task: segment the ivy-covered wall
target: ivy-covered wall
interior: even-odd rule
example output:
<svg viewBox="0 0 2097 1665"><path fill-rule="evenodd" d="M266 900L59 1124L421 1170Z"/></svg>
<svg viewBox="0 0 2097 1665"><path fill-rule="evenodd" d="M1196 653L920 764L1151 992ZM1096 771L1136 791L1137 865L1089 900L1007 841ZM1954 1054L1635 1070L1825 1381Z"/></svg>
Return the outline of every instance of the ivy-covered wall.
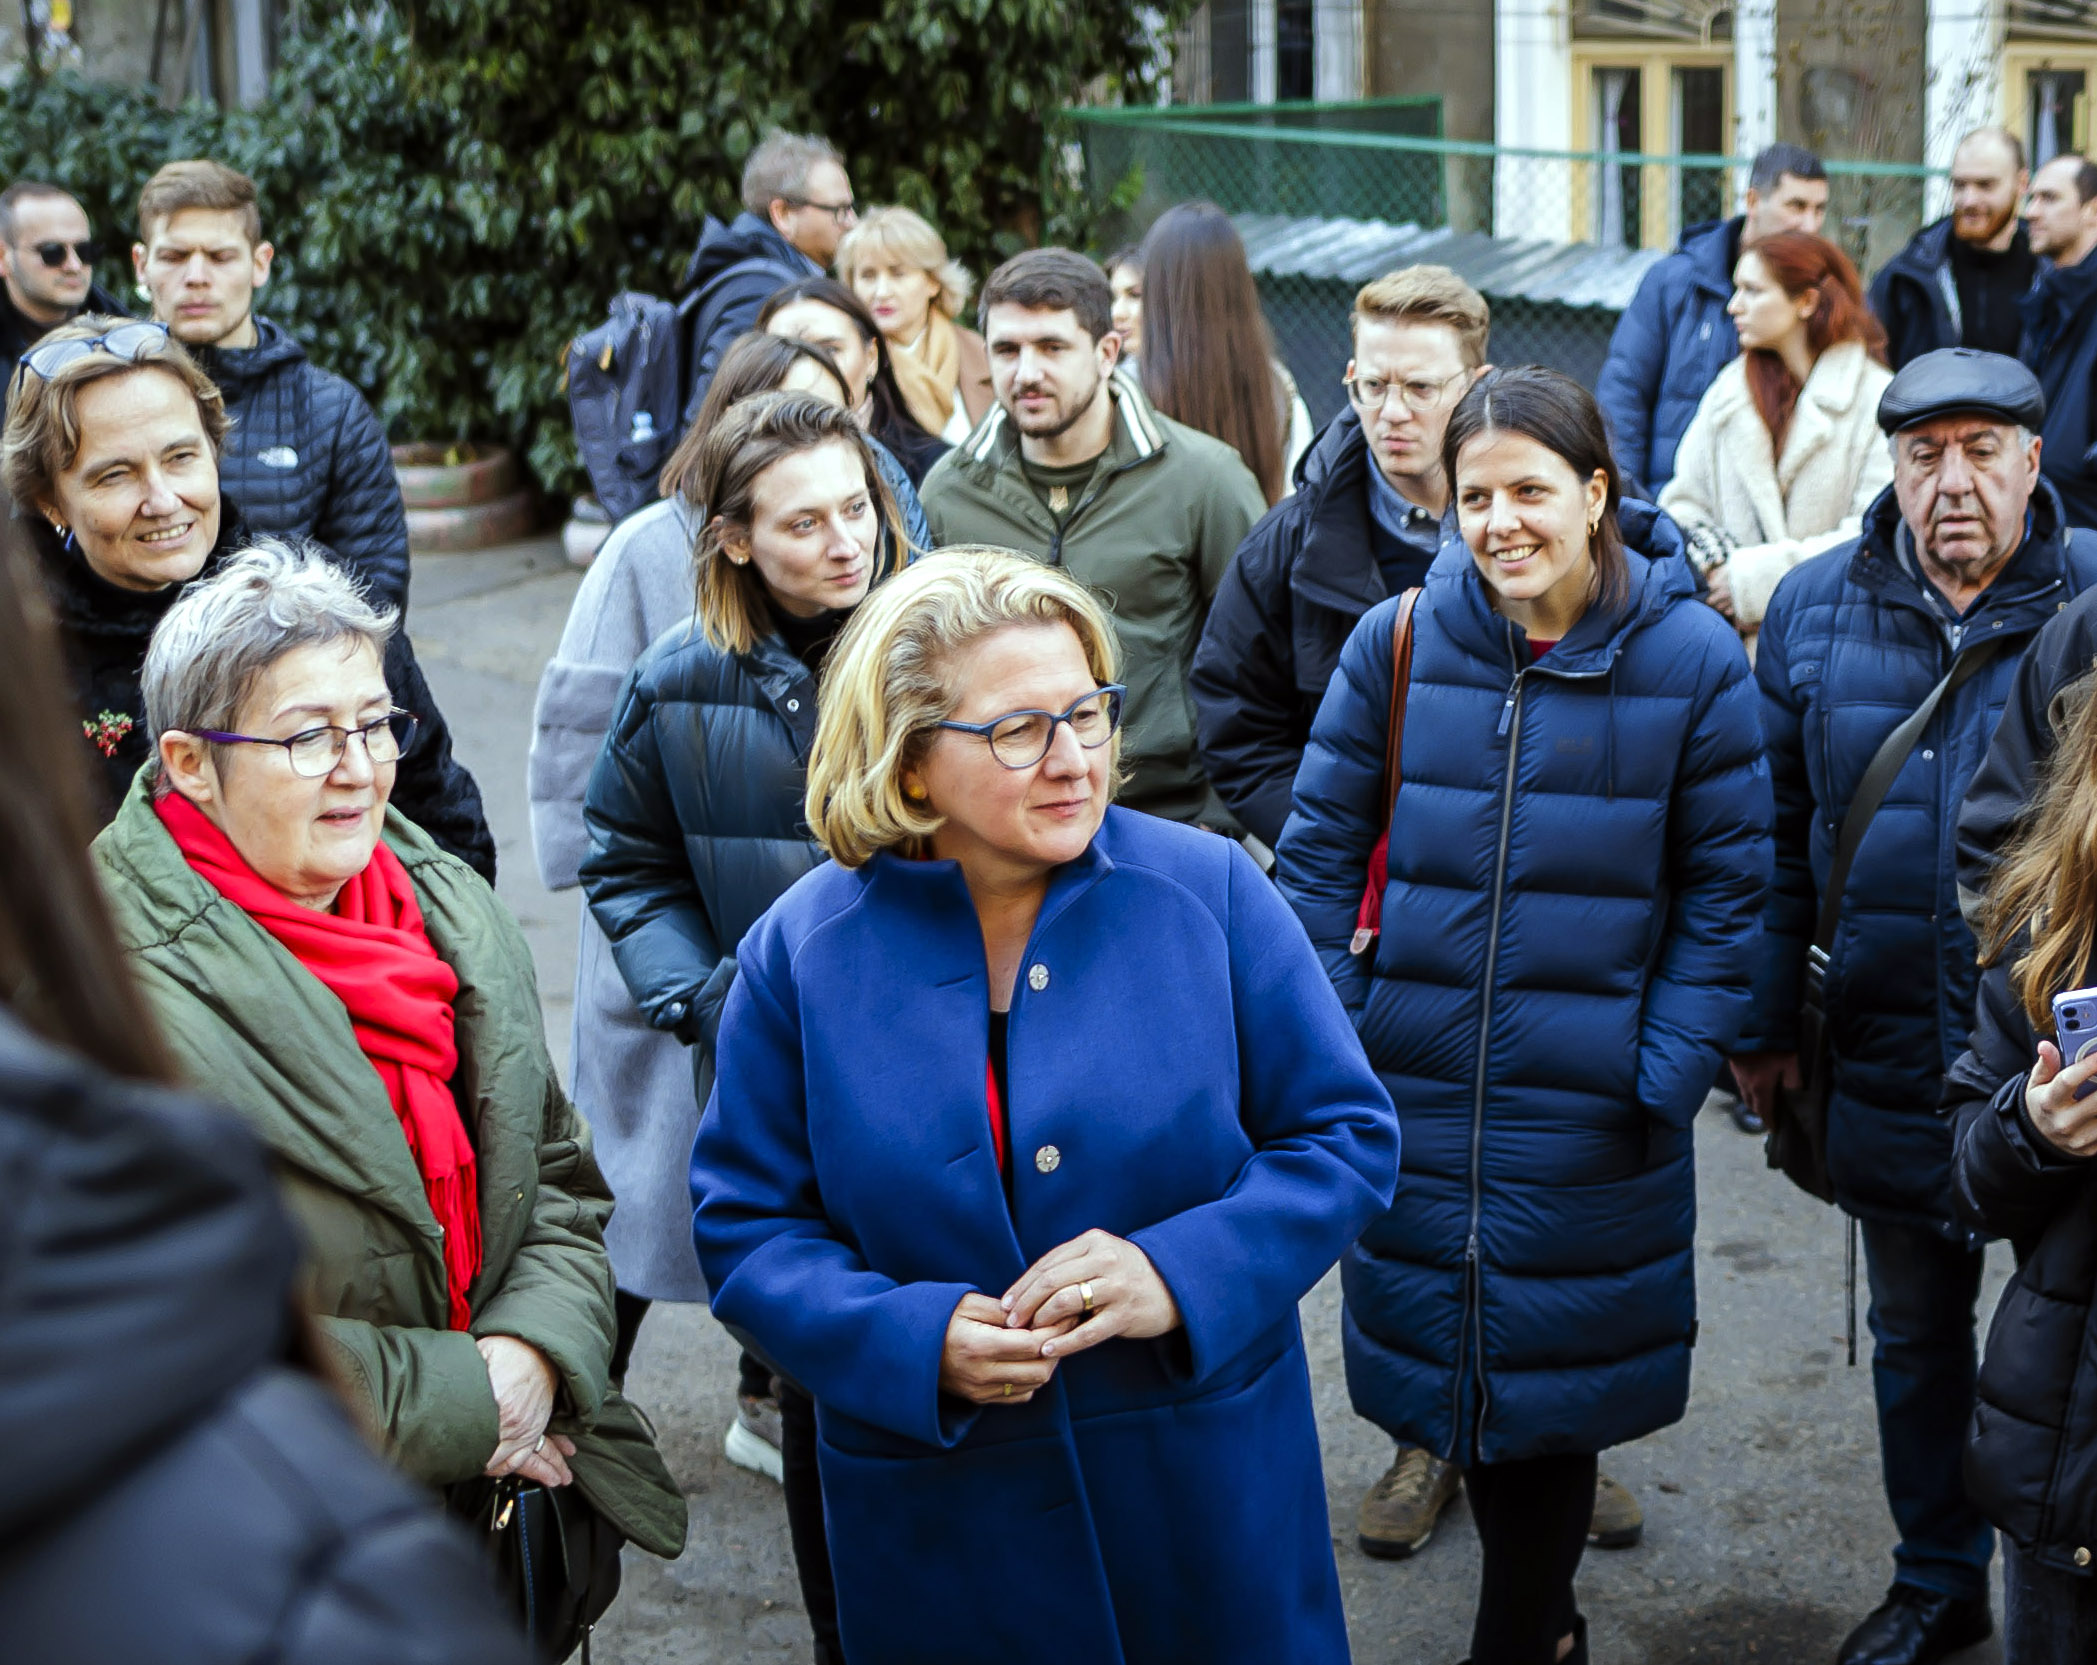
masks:
<svg viewBox="0 0 2097 1665"><path fill-rule="evenodd" d="M421 0L420 5L308 4L304 31L286 42L271 101L257 110L161 109L149 93L59 75L0 88L0 177L44 177L78 195L110 252L99 274L115 292L128 295L137 188L167 159L210 154L254 176L279 263L261 306L370 395L396 439L491 438L515 445L550 489L581 486L560 381L563 348L624 287L670 293L707 214L733 215L742 160L768 125L826 133L844 150L861 203L904 202L926 213L976 272L1044 237L1083 241L1085 204L1053 118L1082 99L1154 98L1156 9L1125 0Z"/></svg>

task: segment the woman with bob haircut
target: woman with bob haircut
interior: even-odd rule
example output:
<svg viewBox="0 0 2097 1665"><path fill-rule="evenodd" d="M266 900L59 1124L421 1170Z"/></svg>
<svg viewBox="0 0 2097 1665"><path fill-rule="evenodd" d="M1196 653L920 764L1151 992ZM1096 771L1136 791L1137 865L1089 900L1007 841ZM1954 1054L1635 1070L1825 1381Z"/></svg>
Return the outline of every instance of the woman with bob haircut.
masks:
<svg viewBox="0 0 2097 1665"><path fill-rule="evenodd" d="M836 260L836 272L870 310L888 345L890 368L908 411L922 428L957 446L994 403L986 344L978 332L958 323L972 286L968 271L950 257L938 232L913 210L898 206L871 209L843 239Z"/></svg>
<svg viewBox="0 0 2097 1665"><path fill-rule="evenodd" d="M1706 574L1710 600L1748 637L1756 633L1778 581L1802 560L1860 535L1863 514L1894 479L1890 449L1877 424L1877 403L1893 376L1884 363L1884 333L1869 311L1855 267L1840 247L1815 234L1793 231L1774 234L1739 255L1729 306L1743 349L1708 389L1678 449L1674 473L1658 503L1687 533L1693 561Z"/></svg>
<svg viewBox="0 0 2097 1665"><path fill-rule="evenodd" d="M896 566L905 547L868 438L842 406L808 392L756 394L719 413L699 442L680 497L699 531L685 568L697 609L659 638L627 675L582 802L589 847L578 868L594 919L642 1023L685 1047L682 1084L666 1082L648 1103L614 1092L605 1108L619 1148L621 1211L636 1210L635 1257L650 1279L638 1292L622 1279L622 1345L629 1347L651 1290L682 1299L705 1298L692 1244L689 1160L700 1111L714 1080L720 1007L736 975L738 946L756 919L823 857L802 823L807 760L819 715L818 680L840 632L871 587ZM814 1454L814 1411L789 1378L772 1390L774 1364L746 1352L727 1452L731 1460L783 1480L807 1610L821 1651L837 1649ZM732 350L708 398L736 367Z"/></svg>
<svg viewBox="0 0 2097 1665"><path fill-rule="evenodd" d="M1401 1203L1370 1225L1344 1263L1347 1373L1356 1410L1398 1439L1460 1467L1484 1554L1470 1665L1587 1665L1586 1631L1572 1585L1595 1511L1599 1452L1681 1418L1694 1336L1692 1123L1749 1009L1749 959L1771 870L1771 796L1753 684L1739 640L1698 597L1673 524L1649 505L1626 501L1594 398L1562 374L1529 367L1486 372L1452 412L1443 449L1464 546L1446 545L1414 599L1397 795L1384 815L1397 622L1405 597L1390 598L1362 617L1316 718L1279 852L1279 875L1387 1087L1405 1106L1407 1174Z"/></svg>
<svg viewBox="0 0 2097 1665"><path fill-rule="evenodd" d="M1387 1206L1396 1180L1396 1119L1288 907L1234 841L1113 806L1121 692L1107 613L1069 574L1005 551L969 546L928 557L869 596L832 656L809 769L806 820L832 861L797 883L744 938L721 1022L716 1086L694 1151L695 1238L720 1317L747 1332L812 1396L844 1652L853 1665L960 1665L985 1660L1344 1662L1347 1650L1297 1304L1367 1220Z"/></svg>

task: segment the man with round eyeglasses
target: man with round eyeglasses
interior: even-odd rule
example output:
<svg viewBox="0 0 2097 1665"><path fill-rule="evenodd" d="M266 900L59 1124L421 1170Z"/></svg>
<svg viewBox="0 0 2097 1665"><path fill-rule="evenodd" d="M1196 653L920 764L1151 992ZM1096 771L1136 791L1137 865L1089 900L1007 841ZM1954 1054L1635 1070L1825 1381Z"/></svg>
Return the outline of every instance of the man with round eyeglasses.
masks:
<svg viewBox="0 0 2097 1665"><path fill-rule="evenodd" d="M1456 539L1440 453L1446 424L1463 393L1486 366L1489 308L1475 289L1446 267L1423 265L1398 270L1364 287L1356 297L1345 382L1349 405L1326 429L1303 461L1301 484L1253 529L1219 587L1190 676L1204 762L1221 797L1250 832L1270 847L1278 842L1313 717L1353 625L1377 602L1420 584L1446 541Z"/></svg>
<svg viewBox="0 0 2097 1665"><path fill-rule="evenodd" d="M54 185L23 179L0 191L0 415L20 358L51 330L86 311L121 316L126 309L93 279L93 263L99 254L85 210L71 195Z"/></svg>

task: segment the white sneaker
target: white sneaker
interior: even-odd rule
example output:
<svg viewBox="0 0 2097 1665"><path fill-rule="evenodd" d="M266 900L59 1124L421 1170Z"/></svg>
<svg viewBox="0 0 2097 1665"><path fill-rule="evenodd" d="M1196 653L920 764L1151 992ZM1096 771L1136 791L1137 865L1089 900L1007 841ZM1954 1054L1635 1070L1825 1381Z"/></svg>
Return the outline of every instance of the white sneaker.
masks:
<svg viewBox="0 0 2097 1665"><path fill-rule="evenodd" d="M730 1462L749 1471L763 1475L778 1483L783 1483L783 1461L778 1441L780 1424L776 1401L769 1399L744 1399L739 1396L737 1414L730 1424L724 1442L724 1452Z"/></svg>

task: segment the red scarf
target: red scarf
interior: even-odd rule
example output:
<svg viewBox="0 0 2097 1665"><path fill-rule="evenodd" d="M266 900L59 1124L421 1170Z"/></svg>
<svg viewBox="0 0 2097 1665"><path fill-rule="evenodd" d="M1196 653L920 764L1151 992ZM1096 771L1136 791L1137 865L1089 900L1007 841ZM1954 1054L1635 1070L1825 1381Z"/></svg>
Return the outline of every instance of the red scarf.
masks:
<svg viewBox="0 0 2097 1665"><path fill-rule="evenodd" d="M459 989L457 974L435 953L406 869L382 842L365 869L342 888L332 914L298 905L254 872L223 832L187 799L169 792L154 807L192 869L271 934L345 1006L361 1049L381 1078L443 1233L451 1329L465 1329L471 1316L466 1293L480 1268L482 1249L474 1152L449 1084L458 1067L453 1005Z"/></svg>

